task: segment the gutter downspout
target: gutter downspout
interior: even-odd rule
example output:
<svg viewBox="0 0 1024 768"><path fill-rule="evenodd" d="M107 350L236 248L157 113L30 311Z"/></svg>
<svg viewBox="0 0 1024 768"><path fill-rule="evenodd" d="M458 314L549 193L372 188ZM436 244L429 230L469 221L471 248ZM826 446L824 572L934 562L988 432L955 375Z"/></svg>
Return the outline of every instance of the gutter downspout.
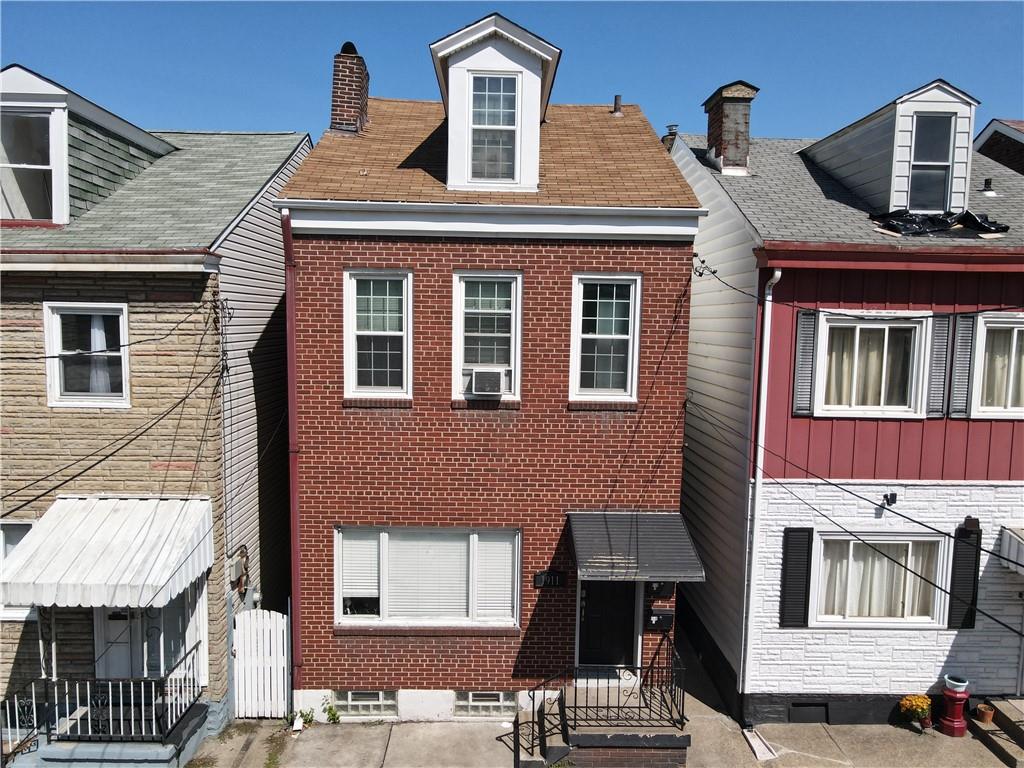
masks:
<svg viewBox="0 0 1024 768"><path fill-rule="evenodd" d="M294 257L290 210L284 207L281 212L285 267L285 289L286 313L288 438L289 472L290 551L291 587L290 621L291 643L291 690L296 690L302 686L301 601L300 576L299 502L298 471L299 445L297 417L296 322L296 263Z"/></svg>
<svg viewBox="0 0 1024 768"><path fill-rule="evenodd" d="M760 351L757 369L758 374L757 419L754 441L755 446L753 476L748 504L746 528L745 591L742 626L742 645L740 679L740 706L742 719L746 721L742 698L749 688L749 651L751 599L754 589L754 571L752 567L752 557L757 550L756 521L756 511L761 495L765 451L763 443L766 426L766 412L773 305L773 289L782 277L782 270L776 267L765 285L760 324Z"/></svg>

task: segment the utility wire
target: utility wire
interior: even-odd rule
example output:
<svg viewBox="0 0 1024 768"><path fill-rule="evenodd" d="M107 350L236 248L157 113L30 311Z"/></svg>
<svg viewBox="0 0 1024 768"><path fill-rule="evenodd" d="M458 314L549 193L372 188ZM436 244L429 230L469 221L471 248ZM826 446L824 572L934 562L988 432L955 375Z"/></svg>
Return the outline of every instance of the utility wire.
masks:
<svg viewBox="0 0 1024 768"><path fill-rule="evenodd" d="M0 518L6 517L63 486L116 454L153 428L180 406L206 382L215 373L219 370L223 376L222 364L219 360L195 385L163 412L95 450L56 470L3 495L3 500L13 496L53 477L96 455L122 441L126 441L88 466L17 506L1 514Z"/></svg>
<svg viewBox="0 0 1024 768"><path fill-rule="evenodd" d="M825 309L818 307L802 305L773 299L772 304L789 307L801 311L810 311L820 315L834 316L863 320L878 320L881 314L861 315L841 308ZM991 309L954 312L934 312L929 314L915 315L899 314L896 319L903 321L925 320L937 317L947 317L974 316L994 311L1017 311L1024 310L1024 305L1010 305ZM733 291L754 299L759 302L764 301L764 297L758 294L731 284L717 274L717 270L712 268L705 259L695 253L694 258L700 263L693 266L693 272L698 278L709 274L724 286Z"/></svg>
<svg viewBox="0 0 1024 768"><path fill-rule="evenodd" d="M769 480L777 484L793 497L845 533L895 564L908 573L986 618L1019 637L1024 638L1024 632L1014 627L989 613L970 601L963 598L917 572L904 563L898 560L844 526L797 494L784 482L777 479L753 461L755 467L761 470ZM727 441L724 441L747 458L746 452ZM713 423L712 428L717 429Z"/></svg>
<svg viewBox="0 0 1024 768"><path fill-rule="evenodd" d="M791 466L828 485L844 492L875 507L880 506L878 502L838 483L823 477L814 472L791 461L782 454L756 442L753 438L747 436L719 419L710 411L692 400L687 400L687 407L694 407L703 412L706 418L744 440L748 441L753 447L762 449ZM951 539L955 537L948 532L898 511L893 506L885 506L886 511L935 533ZM1024 569L1024 563L1013 559L980 545L975 548L1010 565Z"/></svg>
<svg viewBox="0 0 1024 768"><path fill-rule="evenodd" d="M212 300L202 300L197 306L177 322L165 333L159 336L144 338L99 350L83 350L67 351L53 355L20 356L3 355L2 361L33 361L74 357L87 357L108 354L138 345L161 341L166 339L173 335L175 331L203 308L212 304Z"/></svg>

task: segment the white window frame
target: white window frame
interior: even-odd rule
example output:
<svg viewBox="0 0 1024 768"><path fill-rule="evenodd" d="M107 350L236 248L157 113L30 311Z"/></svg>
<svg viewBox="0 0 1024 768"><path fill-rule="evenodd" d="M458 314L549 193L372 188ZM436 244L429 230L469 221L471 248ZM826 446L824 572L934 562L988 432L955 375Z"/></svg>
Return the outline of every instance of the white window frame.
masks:
<svg viewBox="0 0 1024 768"><path fill-rule="evenodd" d="M0 111L15 114L44 114L49 116L49 164L46 168L51 171L51 219L32 219L23 221L47 221L57 224L69 223L70 213L68 159L68 115L66 107L49 107L31 103L9 102L0 104ZM20 164L5 164L1 167L42 169L45 167Z"/></svg>
<svg viewBox="0 0 1024 768"><path fill-rule="evenodd" d="M130 346L128 322L128 305L123 303L80 302L44 302L43 307L48 400L49 407L117 409L131 408L130 391ZM122 397L110 397L90 396L85 394L63 395L61 391L61 333L60 314L112 314L119 314L120 326L122 377Z"/></svg>
<svg viewBox="0 0 1024 768"><path fill-rule="evenodd" d="M945 629L948 619L948 595L941 589L933 589L933 618L919 617L900 618L819 616L818 608L820 597L820 578L824 542L834 540L853 542L860 540L869 544L902 544L918 542L937 542L938 548L935 583L944 589L948 589L951 562L951 551L946 537L937 534L908 532L870 532L854 531L857 537L838 531L825 531L815 530L809 593L808 628L863 629ZM907 571L904 580L904 591L908 588L910 575ZM850 581L848 568L847 575L847 599L849 600Z"/></svg>
<svg viewBox="0 0 1024 768"><path fill-rule="evenodd" d="M509 271L466 271L458 270L453 274L453 311L452 400L480 399L479 396L464 392L462 381L463 371L466 366L464 360L464 315L465 285L468 280L508 280L512 282L512 324L510 366L512 370L512 385L511 392L501 394L500 400L519 401L521 389L521 343L522 321L522 273ZM474 367L479 370L504 370L506 366L492 365L480 365ZM495 399L491 396L483 399Z"/></svg>
<svg viewBox="0 0 1024 768"><path fill-rule="evenodd" d="M910 153L907 195L907 207L912 213L935 214L945 213L951 205L952 182L956 132L957 114L953 112L940 112L923 111L913 113L913 126ZM915 161L914 157L917 139L917 120L919 116L946 117L950 118L949 152L946 162L930 161ZM945 206L942 210L922 209L915 209L911 207L914 166L926 166L932 168L947 168L946 188L944 194Z"/></svg>
<svg viewBox="0 0 1024 768"><path fill-rule="evenodd" d="M642 275L638 273L577 273L573 275L570 344L569 401L637 403L640 339L641 327ZM627 390L623 393L584 390L579 387L582 323L583 284L633 282L630 322L629 354L630 358L627 374Z"/></svg>
<svg viewBox="0 0 1024 768"><path fill-rule="evenodd" d="M980 403L984 369L984 355L988 328L1009 328L1020 329L1017 343L1024 344L1024 312L992 312L977 315L977 319L971 366L971 405L970 412L971 418L986 419L1024 419L1024 407L983 407ZM1012 390L1013 382L1011 377L1010 387Z"/></svg>
<svg viewBox="0 0 1024 768"><path fill-rule="evenodd" d="M522 120L523 80L521 71L476 70L468 71L468 92L466 166L466 178L469 185L484 189L492 187L499 189L506 188L514 189L520 185L521 173L522 138ZM516 82L516 121L514 127L502 126L475 126L473 119L473 104L474 82L476 77L492 77L513 78ZM514 133L515 160L513 166L513 179L502 179L478 178L473 173L472 161L473 143L473 134L476 129L488 130L493 129L510 131Z"/></svg>
<svg viewBox="0 0 1024 768"><path fill-rule="evenodd" d="M7 606L0 603L0 621L9 621L16 622L34 620L38 619L34 606ZM31 530L35 520L11 519L0 522L0 572L3 572L3 562L5 558L4 554L6 546L4 527L17 525L27 527Z"/></svg>
<svg viewBox="0 0 1024 768"><path fill-rule="evenodd" d="M344 398L397 399L411 399L413 394L413 274L411 270L386 270L354 269L345 271L343 281L343 336ZM357 386L356 321L356 281L360 279L402 279L403 285L403 388L378 388Z"/></svg>
<svg viewBox="0 0 1024 768"><path fill-rule="evenodd" d="M355 526L348 525L334 527L334 623L338 626L430 627L518 627L520 619L522 571L522 533L520 529L504 528L449 528L435 527L384 528L371 526ZM428 531L440 534L463 534L468 537L469 543L468 571L470 576L467 591L469 614L466 618L391 618L387 616L389 587L388 568L388 548L390 531ZM342 576L342 543L345 530L376 531L379 535L379 553L378 557L380 616L344 615L343 602L344 588ZM480 618L476 616L476 599L478 534L502 532L513 535L513 580L511 584L513 599L512 618Z"/></svg>
<svg viewBox="0 0 1024 768"><path fill-rule="evenodd" d="M816 332L814 402L814 416L831 418L924 419L926 415L926 400L931 341L931 312L907 310L900 311L838 310L829 309L826 313L819 314ZM910 380L910 406L841 406L825 404L825 388L827 376L828 328L836 326L893 326L916 326L915 341L912 363L914 367ZM883 393L885 385L883 365ZM856 367L853 378L856 383Z"/></svg>

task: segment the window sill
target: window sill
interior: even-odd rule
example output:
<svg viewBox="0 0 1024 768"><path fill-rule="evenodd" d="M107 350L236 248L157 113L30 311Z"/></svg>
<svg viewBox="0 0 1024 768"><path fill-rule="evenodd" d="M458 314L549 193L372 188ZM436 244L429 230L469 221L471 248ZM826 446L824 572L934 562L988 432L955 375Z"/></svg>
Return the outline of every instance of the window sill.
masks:
<svg viewBox="0 0 1024 768"><path fill-rule="evenodd" d="M984 421L985 420L1024 420L1024 411L1017 409L1015 410L997 410L985 411L973 410L968 417L972 420Z"/></svg>
<svg viewBox="0 0 1024 768"><path fill-rule="evenodd" d="M857 630L874 630L879 631L904 630L945 630L947 625L931 620L915 621L911 620L875 621L836 621L820 620L808 624L807 630L840 630L844 631Z"/></svg>
<svg viewBox="0 0 1024 768"><path fill-rule="evenodd" d="M464 626L427 626L367 625L337 625L333 627L333 636L371 636L394 637L520 637L521 628L513 626L484 626L480 625Z"/></svg>
<svg viewBox="0 0 1024 768"><path fill-rule="evenodd" d="M611 411L634 412L638 411L638 403L629 401L596 401L572 400L567 403L567 410L572 411Z"/></svg>
<svg viewBox="0 0 1024 768"><path fill-rule="evenodd" d="M131 402L122 400L118 401L84 400L53 400L48 403L49 408L66 408L87 409L110 410L122 410L131 408Z"/></svg>
<svg viewBox="0 0 1024 768"><path fill-rule="evenodd" d="M521 402L518 400L512 400L496 398L473 398L469 399L452 399L451 404L451 410L521 410Z"/></svg>
<svg viewBox="0 0 1024 768"><path fill-rule="evenodd" d="M388 409L411 409L414 401L410 398L384 398L362 397L345 397L342 402L342 408Z"/></svg>
<svg viewBox="0 0 1024 768"><path fill-rule="evenodd" d="M859 419L882 420L924 420L928 417L925 412L902 411L828 411L818 410L813 413L813 418L830 419Z"/></svg>

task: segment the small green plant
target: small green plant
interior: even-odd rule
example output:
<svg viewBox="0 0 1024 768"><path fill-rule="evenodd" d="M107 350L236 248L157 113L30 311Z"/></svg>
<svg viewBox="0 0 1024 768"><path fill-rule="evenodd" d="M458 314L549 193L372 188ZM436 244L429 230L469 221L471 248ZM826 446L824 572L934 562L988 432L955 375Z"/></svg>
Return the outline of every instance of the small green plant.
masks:
<svg viewBox="0 0 1024 768"><path fill-rule="evenodd" d="M340 716L338 711L331 699L329 697L325 696L323 700L323 709L327 722L332 724L336 724L340 722Z"/></svg>
<svg viewBox="0 0 1024 768"><path fill-rule="evenodd" d="M310 708L305 710L300 710L298 714L301 718L303 722L304 727L309 727L315 722L314 709Z"/></svg>

